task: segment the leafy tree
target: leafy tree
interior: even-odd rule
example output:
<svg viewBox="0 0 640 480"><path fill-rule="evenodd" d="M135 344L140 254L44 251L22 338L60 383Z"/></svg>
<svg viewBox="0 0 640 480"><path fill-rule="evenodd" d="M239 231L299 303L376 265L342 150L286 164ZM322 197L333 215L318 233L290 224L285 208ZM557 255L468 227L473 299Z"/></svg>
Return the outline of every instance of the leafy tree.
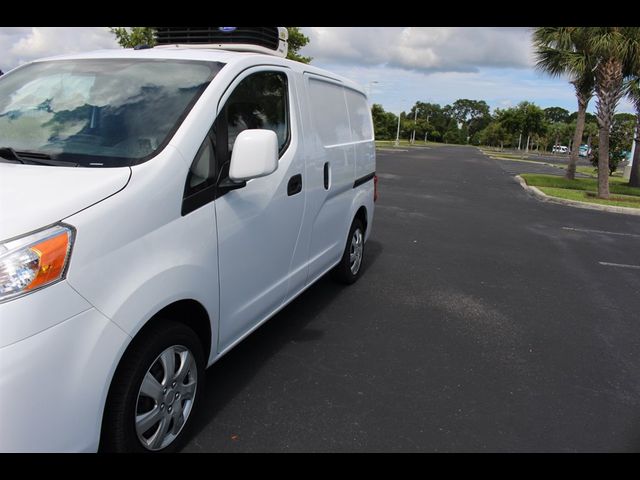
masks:
<svg viewBox="0 0 640 480"><path fill-rule="evenodd" d="M519 106L503 110L497 109L496 114L497 119L508 133L516 136L521 137L521 143L526 145L527 139L534 135L541 135L545 133L544 112L541 108L530 102L524 101L517 105Z"/></svg>
<svg viewBox="0 0 640 480"><path fill-rule="evenodd" d="M569 112L565 109L560 107L550 107L545 109L544 110L545 120L551 123L556 123L558 122L565 123L569 122L570 118Z"/></svg>
<svg viewBox="0 0 640 480"><path fill-rule="evenodd" d="M408 113L402 113L406 117L407 127L410 135L414 127L414 119L416 119L416 109L418 109L417 120L415 123L416 133L416 139L424 138L426 133L430 141L443 141L443 133L447 130L451 117L450 113L448 113L438 104L428 103L417 101Z"/></svg>
<svg viewBox="0 0 640 480"><path fill-rule="evenodd" d="M396 137L398 116L390 112L386 112L380 104L374 104L372 107L372 114L375 136L376 139L395 139Z"/></svg>
<svg viewBox="0 0 640 480"><path fill-rule="evenodd" d="M590 122L592 123L596 123L597 125L597 119L595 115L591 113L587 112L585 112L585 124ZM571 122L576 122L579 112L578 113L577 111L572 113L569 117L568 121Z"/></svg>
<svg viewBox="0 0 640 480"><path fill-rule="evenodd" d="M495 114L496 119L505 130L509 134L513 135L517 135L521 132L522 126L522 115L517 109L513 108L509 108L507 109L496 109Z"/></svg>
<svg viewBox="0 0 640 480"><path fill-rule="evenodd" d="M309 43L309 38L302 33L298 27L287 27L288 33L288 49L287 58L293 60L303 63L308 64L312 61L312 57L299 55L299 50Z"/></svg>
<svg viewBox="0 0 640 480"><path fill-rule="evenodd" d="M479 138L478 139L481 144L492 146L498 146L502 149L504 148L504 144L508 138L508 133L499 121L493 121L478 134Z"/></svg>
<svg viewBox="0 0 640 480"><path fill-rule="evenodd" d="M538 139L536 141L543 146L544 150L548 150L548 147L555 145L571 145L572 139L575 129L575 122L565 123L556 122L554 123L550 123L544 122L544 132L538 132L533 135Z"/></svg>
<svg viewBox="0 0 640 480"><path fill-rule="evenodd" d="M137 46L145 45L152 46L156 45L155 30L153 27L109 27L109 30L115 35L118 42L123 48L133 48ZM299 55L299 50L309 43L309 38L302 33L298 27L286 27L288 31L288 49L287 58L307 64L311 62L312 57Z"/></svg>
<svg viewBox="0 0 640 480"><path fill-rule="evenodd" d="M118 42L123 48L132 48L143 45L153 46L156 44L155 31L152 27L109 27L109 30L115 35Z"/></svg>
<svg viewBox="0 0 640 480"><path fill-rule="evenodd" d="M531 136L531 135L542 134L545 132L544 117L544 113L541 108L530 102L520 102L518 108L522 111L523 121L523 128L522 132L523 136L523 140Z"/></svg>
<svg viewBox="0 0 640 480"><path fill-rule="evenodd" d="M444 142L450 144L462 144L466 143L466 137L464 131L458 127L457 122L454 118L450 123L448 128L443 137Z"/></svg>
<svg viewBox="0 0 640 480"><path fill-rule="evenodd" d="M443 132L445 132L448 126L450 120L450 116L446 115L440 105L432 103L418 101L412 109L410 115L415 114L415 108L418 108L418 119L423 121L418 122L421 136L423 137L424 133L428 133L428 138L432 141L443 142Z"/></svg>
<svg viewBox="0 0 640 480"><path fill-rule="evenodd" d="M595 66L594 59L589 47L589 31L584 27L539 27L534 32L534 45L536 49L537 68L553 76L560 76L564 74L569 74L578 102L578 110L570 159L565 176L569 179L574 179L579 150L583 134L587 106L594 92L594 79L593 70Z"/></svg>
<svg viewBox="0 0 640 480"><path fill-rule="evenodd" d="M586 145L591 146L594 141L597 141L598 132L598 128L597 121L585 122L584 134L587 136Z"/></svg>
<svg viewBox="0 0 640 480"><path fill-rule="evenodd" d="M632 114L614 114L614 118L609 136L609 149L608 176L612 175L617 169L620 162L626 159L631 149L633 139L636 126L636 117ZM600 164L597 153L591 160L593 165L600 170Z"/></svg>
<svg viewBox="0 0 640 480"><path fill-rule="evenodd" d="M468 131L469 135L473 135L480 130L486 127L491 120L490 111L488 104L482 100L457 99L451 107L452 117L465 126Z"/></svg>
<svg viewBox="0 0 640 480"><path fill-rule="evenodd" d="M573 151L573 147L577 145L578 151L582 141L582 136L577 140L575 134L577 126L577 120L561 125L562 125L563 144L568 145L572 153ZM584 127L582 132L584 134ZM568 161L571 162L571 160Z"/></svg>

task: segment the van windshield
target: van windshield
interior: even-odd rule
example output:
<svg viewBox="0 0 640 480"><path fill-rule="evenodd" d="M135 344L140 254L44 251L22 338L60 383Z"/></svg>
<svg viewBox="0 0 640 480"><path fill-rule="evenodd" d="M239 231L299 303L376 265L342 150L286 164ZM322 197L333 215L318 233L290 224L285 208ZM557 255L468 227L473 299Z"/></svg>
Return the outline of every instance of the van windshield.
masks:
<svg viewBox="0 0 640 480"><path fill-rule="evenodd" d="M224 64L216 62L144 59L88 59L38 62L23 67L0 77L0 147L18 152L21 159L46 158L91 167L116 167L140 163L150 158L166 144L204 90Z"/></svg>

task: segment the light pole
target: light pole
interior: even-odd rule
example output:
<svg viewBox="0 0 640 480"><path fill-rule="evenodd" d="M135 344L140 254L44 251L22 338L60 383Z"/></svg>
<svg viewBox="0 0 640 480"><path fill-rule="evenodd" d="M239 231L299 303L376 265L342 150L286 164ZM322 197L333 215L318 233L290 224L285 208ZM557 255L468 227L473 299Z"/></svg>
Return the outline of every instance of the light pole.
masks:
<svg viewBox="0 0 640 480"><path fill-rule="evenodd" d="M397 134L395 142L395 146L398 147L399 145L399 139L400 127L400 123L402 112L399 112L398 119Z"/></svg>
<svg viewBox="0 0 640 480"><path fill-rule="evenodd" d="M381 83L377 81L369 81L366 88L367 96L369 99L370 103L372 103L371 97L372 85Z"/></svg>
<svg viewBox="0 0 640 480"><path fill-rule="evenodd" d="M417 124L417 115L419 110L417 107L415 111L414 122L414 128L412 134L411 140L411 144L414 144L415 142L415 132Z"/></svg>
<svg viewBox="0 0 640 480"><path fill-rule="evenodd" d="M428 130L430 114L428 114L427 117L426 122L427 120L427 129L425 131L425 145L427 142L428 134Z"/></svg>

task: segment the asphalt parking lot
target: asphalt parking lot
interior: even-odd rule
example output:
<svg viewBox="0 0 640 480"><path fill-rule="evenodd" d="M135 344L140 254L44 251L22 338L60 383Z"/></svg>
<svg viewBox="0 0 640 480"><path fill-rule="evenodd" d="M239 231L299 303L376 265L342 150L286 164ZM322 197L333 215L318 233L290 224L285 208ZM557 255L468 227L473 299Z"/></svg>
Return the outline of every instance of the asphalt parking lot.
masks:
<svg viewBox="0 0 640 480"><path fill-rule="evenodd" d="M640 217L542 203L530 196L513 180L513 173L471 147L444 147L378 152L379 198L362 278L352 287L338 286L325 277L208 370L205 403L193 435L183 451L230 452L561 452L640 451Z"/></svg>

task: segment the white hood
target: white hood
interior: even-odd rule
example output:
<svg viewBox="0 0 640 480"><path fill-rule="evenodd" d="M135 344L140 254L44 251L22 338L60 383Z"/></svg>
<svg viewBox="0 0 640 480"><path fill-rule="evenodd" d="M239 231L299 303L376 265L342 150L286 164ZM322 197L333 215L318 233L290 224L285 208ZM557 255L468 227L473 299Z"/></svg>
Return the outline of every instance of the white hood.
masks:
<svg viewBox="0 0 640 480"><path fill-rule="evenodd" d="M104 199L123 189L127 184L131 175L130 167L105 168L62 167L0 163L0 242L38 229L59 221Z"/></svg>

